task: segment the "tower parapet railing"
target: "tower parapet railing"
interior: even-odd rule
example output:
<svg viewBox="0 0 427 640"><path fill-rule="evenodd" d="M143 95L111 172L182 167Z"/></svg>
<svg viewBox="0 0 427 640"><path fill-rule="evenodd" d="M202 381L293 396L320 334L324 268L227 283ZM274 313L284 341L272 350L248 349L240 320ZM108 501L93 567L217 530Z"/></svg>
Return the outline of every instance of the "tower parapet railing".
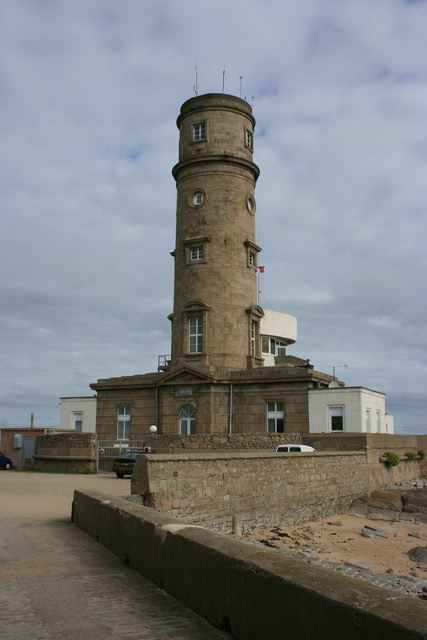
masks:
<svg viewBox="0 0 427 640"><path fill-rule="evenodd" d="M171 360L171 355L159 355L158 358L158 366L157 368L158 372L164 372L168 371L170 366Z"/></svg>

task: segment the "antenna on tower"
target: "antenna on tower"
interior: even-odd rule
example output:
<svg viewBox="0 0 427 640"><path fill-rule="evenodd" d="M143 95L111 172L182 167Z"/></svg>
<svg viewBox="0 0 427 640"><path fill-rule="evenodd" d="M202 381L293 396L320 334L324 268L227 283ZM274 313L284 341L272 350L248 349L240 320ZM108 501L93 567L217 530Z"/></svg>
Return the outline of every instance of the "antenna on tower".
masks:
<svg viewBox="0 0 427 640"><path fill-rule="evenodd" d="M225 91L225 62L224 65L222 77L222 93L226 92Z"/></svg>
<svg viewBox="0 0 427 640"><path fill-rule="evenodd" d="M239 76L240 88L239 95L240 99L242 96L242 82L243 76Z"/></svg>
<svg viewBox="0 0 427 640"><path fill-rule="evenodd" d="M196 64L195 67L195 84L193 85L193 89L195 93L195 95L198 95L198 69Z"/></svg>

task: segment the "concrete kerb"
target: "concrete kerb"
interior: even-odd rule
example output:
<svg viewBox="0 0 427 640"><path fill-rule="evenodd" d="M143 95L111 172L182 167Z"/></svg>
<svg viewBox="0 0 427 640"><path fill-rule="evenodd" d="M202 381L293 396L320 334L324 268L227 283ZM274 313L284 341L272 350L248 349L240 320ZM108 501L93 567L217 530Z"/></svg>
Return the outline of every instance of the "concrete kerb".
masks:
<svg viewBox="0 0 427 640"><path fill-rule="evenodd" d="M325 633L330 640L354 639L375 640L385 636L390 640L404 640L427 638L425 603L384 590L368 583L267 550L257 548L250 544L196 526L173 520L163 514L120 498L113 498L97 492L75 491L73 509L73 522L108 548L131 567L218 627L230 630L236 638L247 640L269 637L302 640L324 639Z"/></svg>

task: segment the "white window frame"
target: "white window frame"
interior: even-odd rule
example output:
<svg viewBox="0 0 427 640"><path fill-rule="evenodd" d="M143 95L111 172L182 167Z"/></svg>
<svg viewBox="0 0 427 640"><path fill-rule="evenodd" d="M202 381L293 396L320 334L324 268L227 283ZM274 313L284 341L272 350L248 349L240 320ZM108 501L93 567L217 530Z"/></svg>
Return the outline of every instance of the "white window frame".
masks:
<svg viewBox="0 0 427 640"><path fill-rule="evenodd" d="M72 427L75 431L76 432L81 433L83 430L83 412L81 411L74 411L76 412L72 412Z"/></svg>
<svg viewBox="0 0 427 640"><path fill-rule="evenodd" d="M194 265L194 263L205 263L207 259L208 249L208 244L211 240L211 238L206 236L204 237L200 237L190 238L183 240L183 244L185 255L185 261L186 265ZM193 254L194 250L196 250L196 254ZM194 257L197 253L198 257Z"/></svg>
<svg viewBox="0 0 427 640"><path fill-rule="evenodd" d="M268 401L266 406L267 412L266 411L267 429L268 433L285 433L285 403L282 401Z"/></svg>
<svg viewBox="0 0 427 640"><path fill-rule="evenodd" d="M189 207L193 209L197 209L203 206L206 200L206 192L202 187L198 187L188 195L187 200Z"/></svg>
<svg viewBox="0 0 427 640"><path fill-rule="evenodd" d="M369 433L371 432L371 426L372 422L371 417L371 410L370 408L366 408L365 415L365 422L366 432Z"/></svg>
<svg viewBox="0 0 427 640"><path fill-rule="evenodd" d="M195 314L188 317L188 341L189 353L192 354L203 353L204 322L204 314Z"/></svg>
<svg viewBox="0 0 427 640"><path fill-rule="evenodd" d="M261 249L257 245L250 241L246 240L244 244L246 248L247 262L247 267L256 270L258 269L258 254Z"/></svg>
<svg viewBox="0 0 427 640"><path fill-rule="evenodd" d="M199 206L203 204L204 202L204 196L203 192L199 191L196 191L193 195L193 203L195 206Z"/></svg>
<svg viewBox="0 0 427 640"><path fill-rule="evenodd" d="M131 405L117 405L117 440L126 441L130 440Z"/></svg>
<svg viewBox="0 0 427 640"><path fill-rule="evenodd" d="M179 429L180 435L192 435L196 433L196 411L194 405L184 405L181 409L179 415Z"/></svg>
<svg viewBox="0 0 427 640"><path fill-rule="evenodd" d="M286 343L280 341L276 339L269 336L262 336L262 353L264 354L277 356L286 355L286 347L287 347ZM266 343L268 344L266 351L265 349Z"/></svg>
<svg viewBox="0 0 427 640"><path fill-rule="evenodd" d="M251 354L252 356L256 356L256 343L257 329L257 325L258 323L252 319L251 324Z"/></svg>
<svg viewBox="0 0 427 640"><path fill-rule="evenodd" d="M199 262L204 260L205 258L205 249L203 245L197 245L199 246L190 247L190 258L191 262Z"/></svg>
<svg viewBox="0 0 427 640"><path fill-rule="evenodd" d="M206 139L206 123L207 122L204 121L196 123L193 126L193 139L195 142L199 142L207 140Z"/></svg>

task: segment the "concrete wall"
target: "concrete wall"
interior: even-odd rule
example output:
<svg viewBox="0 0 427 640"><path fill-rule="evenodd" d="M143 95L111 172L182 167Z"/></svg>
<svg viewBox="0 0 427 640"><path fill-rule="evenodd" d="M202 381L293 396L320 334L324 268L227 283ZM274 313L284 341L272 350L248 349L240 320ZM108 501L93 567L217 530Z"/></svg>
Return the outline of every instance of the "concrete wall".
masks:
<svg viewBox="0 0 427 640"><path fill-rule="evenodd" d="M191 522L208 524L210 528L227 532L232 531L233 517L238 517L243 529L253 525L302 522L347 510L352 502L368 490L369 483L366 454L362 452L299 454L280 454L263 452L225 453L212 454L180 454L140 456L133 473L131 487L132 494L141 494L145 505Z"/></svg>
<svg viewBox="0 0 427 640"><path fill-rule="evenodd" d="M238 640L259 640L264 637L279 640L379 640L420 640L426 638L425 603L375 586L299 560L200 528L173 521L167 516L150 509L94 492L75 491L73 506L73 522L108 548L131 567L218 627L228 630Z"/></svg>
<svg viewBox="0 0 427 640"><path fill-rule="evenodd" d="M34 469L56 471L83 473L96 473L96 435L89 433L87 434L70 432L65 434L44 435L37 438Z"/></svg>
<svg viewBox="0 0 427 640"><path fill-rule="evenodd" d="M60 399L61 409L61 429L75 429L75 422L73 416L76 413L82 413L82 433L94 433L96 429L97 398L93 396L91 397L64 397Z"/></svg>

